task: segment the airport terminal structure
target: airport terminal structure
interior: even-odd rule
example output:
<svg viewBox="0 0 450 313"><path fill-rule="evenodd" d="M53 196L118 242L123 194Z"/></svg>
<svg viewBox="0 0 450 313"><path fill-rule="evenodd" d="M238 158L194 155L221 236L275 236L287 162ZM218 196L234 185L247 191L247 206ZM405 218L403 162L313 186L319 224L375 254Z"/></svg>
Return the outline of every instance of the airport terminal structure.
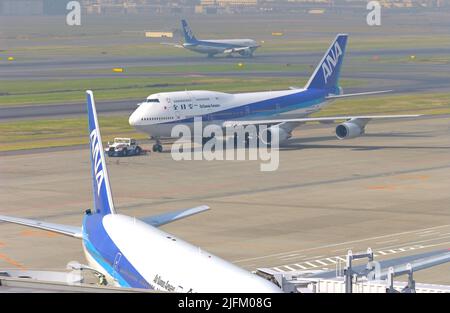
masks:
<svg viewBox="0 0 450 313"><path fill-rule="evenodd" d="M448 1L381 1L381 26L368 25L366 2L353 1L159 1L81 1L81 25L70 26L65 15L73 11L56 6L50 1L0 1L0 265L0 293L31 292L136 292L428 293L450 293L450 154L450 38ZM267 171L261 169L276 159L276 166ZM227 131L244 128L243 137ZM196 121L203 120L199 132Z"/></svg>

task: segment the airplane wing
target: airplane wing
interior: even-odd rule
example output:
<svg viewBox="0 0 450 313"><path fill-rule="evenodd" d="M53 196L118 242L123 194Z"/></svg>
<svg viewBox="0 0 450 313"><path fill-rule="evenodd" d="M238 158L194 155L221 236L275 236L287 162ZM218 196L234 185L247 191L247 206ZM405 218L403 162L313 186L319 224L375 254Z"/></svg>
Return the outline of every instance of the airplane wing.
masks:
<svg viewBox="0 0 450 313"><path fill-rule="evenodd" d="M40 229L52 232L57 233L76 238L82 239L82 231L81 227L72 226L68 225L64 225L51 223L35 220L30 219L13 217L0 215L0 221L8 222Z"/></svg>
<svg viewBox="0 0 450 313"><path fill-rule="evenodd" d="M246 120L226 121L223 123L223 127L231 127L253 125L272 125L286 123L297 123L299 124L309 122L322 122L322 123L338 121L343 120L366 120L366 121L374 119L385 119L406 118L410 118L419 117L423 115L362 115L360 116L344 116L328 117L306 118L282 119L253 120Z"/></svg>
<svg viewBox="0 0 450 313"><path fill-rule="evenodd" d="M251 47L240 47L238 48L232 48L224 50L223 53L226 54L236 53L247 50L251 49Z"/></svg>
<svg viewBox="0 0 450 313"><path fill-rule="evenodd" d="M156 227L176 221L196 214L206 211L210 209L208 206L205 205L201 206L192 208L179 210L171 212L153 216L141 218L139 219L141 220L155 227Z"/></svg>
<svg viewBox="0 0 450 313"><path fill-rule="evenodd" d="M179 44L166 42L161 42L163 43L159 43L163 45L168 45L178 48L184 48L184 46Z"/></svg>

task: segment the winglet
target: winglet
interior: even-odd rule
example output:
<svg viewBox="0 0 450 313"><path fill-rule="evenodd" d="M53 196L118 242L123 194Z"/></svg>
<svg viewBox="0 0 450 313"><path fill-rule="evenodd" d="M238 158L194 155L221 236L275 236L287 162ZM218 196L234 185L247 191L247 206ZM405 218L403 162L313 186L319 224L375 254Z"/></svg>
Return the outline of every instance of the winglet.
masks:
<svg viewBox="0 0 450 313"><path fill-rule="evenodd" d="M90 151L92 183L94 203L94 211L103 215L114 214L115 212L113 201L104 153L98 121L93 92L90 90L86 90L87 98L88 123L89 127Z"/></svg>

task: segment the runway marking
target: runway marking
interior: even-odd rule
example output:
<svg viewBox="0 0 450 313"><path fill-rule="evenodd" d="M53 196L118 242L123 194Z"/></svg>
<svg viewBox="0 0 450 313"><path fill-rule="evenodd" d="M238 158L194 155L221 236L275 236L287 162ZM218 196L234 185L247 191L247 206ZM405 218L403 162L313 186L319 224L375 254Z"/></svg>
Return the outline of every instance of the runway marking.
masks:
<svg viewBox="0 0 450 313"><path fill-rule="evenodd" d="M0 259L1 259L7 263L17 268L24 270L26 270L26 267L21 264L13 259L4 254L0 254Z"/></svg>
<svg viewBox="0 0 450 313"><path fill-rule="evenodd" d="M273 267L272 269L277 271L280 272L284 272L284 271L277 267Z"/></svg>
<svg viewBox="0 0 450 313"><path fill-rule="evenodd" d="M321 255L317 256L312 256L308 259L317 259L325 257L324 255Z"/></svg>
<svg viewBox="0 0 450 313"><path fill-rule="evenodd" d="M285 266L283 266L291 271L295 271L295 269L287 265Z"/></svg>
<svg viewBox="0 0 450 313"><path fill-rule="evenodd" d="M418 235L422 234L426 234L434 231L432 230L427 230L429 231L425 231L421 232L423 231L417 233Z"/></svg>
<svg viewBox="0 0 450 313"><path fill-rule="evenodd" d="M316 268L320 266L316 264L324 266L330 266L325 261L325 260L337 265L337 263L346 262L345 256L337 256L335 257L331 257L323 259L319 259L311 260L305 262L293 264L284 265L277 267L291 268L294 266L298 267L302 270L306 270ZM410 251L418 249L428 248L445 244L450 242L445 242L443 243L439 243L423 246L425 245L418 245L407 247L395 248L397 249L381 250L377 251L380 255L384 256ZM374 252L374 257L378 256ZM294 271L296 270L291 270Z"/></svg>
<svg viewBox="0 0 450 313"><path fill-rule="evenodd" d="M404 243L403 246L407 244L411 244L413 246L406 247L409 248L410 250L414 250L416 246L418 247L422 247L420 244L432 241L434 241L442 239L450 238L450 236L441 236L441 237L425 239L425 240L414 241L412 242ZM391 246L382 248L379 249L385 249L383 250L394 248L398 248L398 244L397 246L393 245L395 246Z"/></svg>
<svg viewBox="0 0 450 313"><path fill-rule="evenodd" d="M439 232L426 232L428 233L424 233L418 234L419 237L432 236L442 234Z"/></svg>
<svg viewBox="0 0 450 313"><path fill-rule="evenodd" d="M300 254L296 253L294 254L290 254L285 256L279 257L282 258L289 258L294 256L298 257L296 256L300 256Z"/></svg>
<svg viewBox="0 0 450 313"><path fill-rule="evenodd" d="M303 259L300 257L293 256L295 257L289 257L283 258L285 257L281 257L278 259L285 261L296 259Z"/></svg>
<svg viewBox="0 0 450 313"><path fill-rule="evenodd" d="M450 224L444 224L446 225L434 226L436 227L425 228L420 230L408 231L390 234L372 237L356 240L343 242L339 243L329 244L311 248L290 251L262 256L250 258L234 260L233 263L238 263L252 260L265 259L263 258L276 257L291 253L297 253L327 248L334 247L342 245L357 243L391 237L396 236L416 233L420 231L432 230L450 226Z"/></svg>
<svg viewBox="0 0 450 313"><path fill-rule="evenodd" d="M375 243L378 244L384 244L394 242L399 241L399 239L394 239L390 240L377 242Z"/></svg>

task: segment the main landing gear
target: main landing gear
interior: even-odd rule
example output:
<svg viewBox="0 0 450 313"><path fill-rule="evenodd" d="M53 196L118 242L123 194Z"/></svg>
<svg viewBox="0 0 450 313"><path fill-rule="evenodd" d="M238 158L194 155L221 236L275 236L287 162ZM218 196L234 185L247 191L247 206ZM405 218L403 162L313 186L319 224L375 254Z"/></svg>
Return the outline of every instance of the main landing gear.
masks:
<svg viewBox="0 0 450 313"><path fill-rule="evenodd" d="M154 152L162 152L163 150L163 148L159 139L156 139L156 143L153 145L152 150Z"/></svg>

